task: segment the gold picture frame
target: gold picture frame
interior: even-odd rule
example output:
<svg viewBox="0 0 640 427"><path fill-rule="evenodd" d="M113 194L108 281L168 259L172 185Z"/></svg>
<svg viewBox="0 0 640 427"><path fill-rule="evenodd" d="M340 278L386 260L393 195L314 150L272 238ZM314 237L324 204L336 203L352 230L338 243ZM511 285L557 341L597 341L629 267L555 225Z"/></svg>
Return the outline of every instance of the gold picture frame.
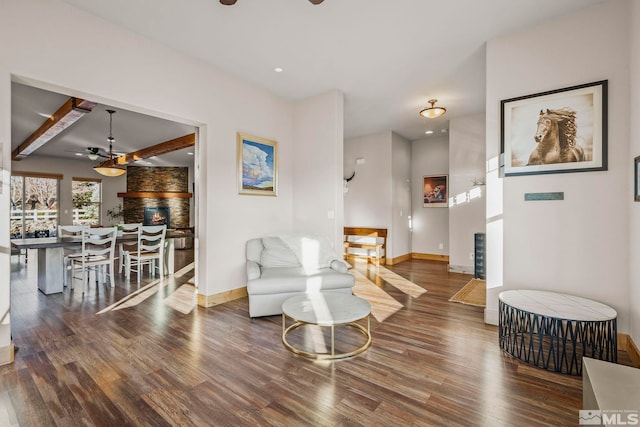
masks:
<svg viewBox="0 0 640 427"><path fill-rule="evenodd" d="M272 140L242 133L237 133L237 156L238 184L239 194L252 195L273 196L277 196L278 161L277 142Z"/></svg>

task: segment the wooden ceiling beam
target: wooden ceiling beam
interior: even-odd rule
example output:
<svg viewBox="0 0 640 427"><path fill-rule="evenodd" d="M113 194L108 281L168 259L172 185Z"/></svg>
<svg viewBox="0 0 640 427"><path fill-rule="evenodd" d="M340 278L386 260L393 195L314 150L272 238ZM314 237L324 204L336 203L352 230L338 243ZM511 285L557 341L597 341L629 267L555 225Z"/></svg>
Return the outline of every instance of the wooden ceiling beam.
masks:
<svg viewBox="0 0 640 427"><path fill-rule="evenodd" d="M190 134L167 141L129 153L101 163L98 167L110 167L116 165L126 165L135 161L149 158L190 147L195 145L195 133Z"/></svg>
<svg viewBox="0 0 640 427"><path fill-rule="evenodd" d="M86 114L91 112L97 103L90 101L71 97L33 133L20 144L17 148L12 151L12 160L17 161L21 160L31 154L78 120Z"/></svg>

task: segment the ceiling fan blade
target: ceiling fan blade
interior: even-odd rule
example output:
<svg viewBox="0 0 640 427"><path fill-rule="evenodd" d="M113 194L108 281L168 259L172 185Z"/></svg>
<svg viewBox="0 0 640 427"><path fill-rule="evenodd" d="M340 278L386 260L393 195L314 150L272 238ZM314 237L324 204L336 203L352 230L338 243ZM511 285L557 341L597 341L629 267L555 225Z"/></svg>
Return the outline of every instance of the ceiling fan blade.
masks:
<svg viewBox="0 0 640 427"><path fill-rule="evenodd" d="M88 155L97 156L96 158L98 157L109 158L109 156L103 152L101 152L101 149L97 147L87 147L87 151Z"/></svg>

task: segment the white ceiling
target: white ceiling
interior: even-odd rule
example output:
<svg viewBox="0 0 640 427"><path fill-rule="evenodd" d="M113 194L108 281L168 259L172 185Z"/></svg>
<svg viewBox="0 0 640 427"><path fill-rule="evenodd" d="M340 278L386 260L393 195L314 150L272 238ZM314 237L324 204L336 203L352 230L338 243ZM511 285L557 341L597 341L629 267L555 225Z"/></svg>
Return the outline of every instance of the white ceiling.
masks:
<svg viewBox="0 0 640 427"><path fill-rule="evenodd" d="M115 139L112 152L119 154L128 153L195 132L194 127L98 103L91 111L32 154L33 155L82 160L91 164L97 164L107 159L101 158L93 162L86 157L88 147L98 147L105 155L109 150L109 144L107 140L109 133L109 115L105 110L110 109L117 111L113 116L112 134ZM37 129L68 100L69 96L17 83L12 83L12 149L14 149ZM138 166L193 166L194 156L187 154L196 152L193 146L188 148L137 162Z"/></svg>
<svg viewBox="0 0 640 427"><path fill-rule="evenodd" d="M432 129L435 136L448 127L448 119L483 112L485 108L485 41L603 1L598 0L327 0L315 6L306 0L238 0L235 6L223 6L216 0L62 0L89 12L204 61L247 82L287 99L301 99L335 89L345 93L345 138L392 130L410 140L425 138L425 131ZM192 127L118 109L114 117L115 152L128 152L195 131ZM66 96L14 84L12 138L14 148L66 100ZM92 113L61 135L58 142L46 144L37 154L70 156L92 145L107 149L108 119L107 106L98 105ZM443 118L432 120L417 115L431 97L448 110ZM164 162L176 163L178 152L170 157L161 156ZM273 72L275 67L285 68L282 73Z"/></svg>
<svg viewBox="0 0 640 427"><path fill-rule="evenodd" d="M192 56L199 58L245 80L285 98L301 99L337 88L345 93L345 138L392 130L411 140L424 138L426 129L447 127L449 118L484 112L485 84L484 43L488 40L588 6L603 0L328 0L315 6L306 0L238 0L234 6L223 6L216 0L63 0L69 3ZM417 115L431 97L449 109L443 118L430 121ZM274 73L274 67L284 67L284 73Z"/></svg>

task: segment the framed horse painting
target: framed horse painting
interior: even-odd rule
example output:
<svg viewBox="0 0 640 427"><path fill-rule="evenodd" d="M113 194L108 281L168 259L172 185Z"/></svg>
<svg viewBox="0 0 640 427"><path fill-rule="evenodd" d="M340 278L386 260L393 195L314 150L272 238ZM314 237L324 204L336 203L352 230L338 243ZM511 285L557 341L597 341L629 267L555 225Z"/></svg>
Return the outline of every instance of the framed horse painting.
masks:
<svg viewBox="0 0 640 427"><path fill-rule="evenodd" d="M508 176L607 170L607 80L508 99L501 101L501 151L504 169L503 175Z"/></svg>

